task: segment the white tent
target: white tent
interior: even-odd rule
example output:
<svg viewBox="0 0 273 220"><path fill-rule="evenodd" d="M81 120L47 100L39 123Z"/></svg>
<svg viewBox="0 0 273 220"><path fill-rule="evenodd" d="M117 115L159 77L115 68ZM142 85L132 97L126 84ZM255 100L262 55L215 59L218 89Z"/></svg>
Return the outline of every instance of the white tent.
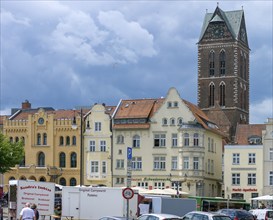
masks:
<svg viewBox="0 0 273 220"><path fill-rule="evenodd" d="M147 194L163 195L173 195L169 192L167 192L162 189L151 189L153 190L148 190L144 193Z"/></svg>
<svg viewBox="0 0 273 220"><path fill-rule="evenodd" d="M171 194L169 195L177 195L177 190L171 188L167 188L163 190L166 192ZM182 191L178 191L178 194L181 195L189 195L189 193Z"/></svg>
<svg viewBox="0 0 273 220"><path fill-rule="evenodd" d="M273 196L271 195L265 195L263 196L257 197L255 198L250 199L252 200L258 200L269 201L273 201Z"/></svg>

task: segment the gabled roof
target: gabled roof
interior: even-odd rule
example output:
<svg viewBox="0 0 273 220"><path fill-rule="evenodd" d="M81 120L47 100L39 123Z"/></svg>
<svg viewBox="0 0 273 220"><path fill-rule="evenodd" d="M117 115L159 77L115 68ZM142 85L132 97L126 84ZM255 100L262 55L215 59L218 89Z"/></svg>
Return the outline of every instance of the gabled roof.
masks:
<svg viewBox="0 0 273 220"><path fill-rule="evenodd" d="M216 22L225 22L234 39L239 39L239 34L241 23L244 18L244 11L242 10L229 11L225 12L223 11L217 6L214 12L215 13L206 13L201 31L200 38L199 36L199 41L202 39L205 32L209 24L209 23Z"/></svg>
<svg viewBox="0 0 273 220"><path fill-rule="evenodd" d="M262 131L266 129L266 125L264 124L238 124L236 128L235 139L235 143L239 145L249 145L249 140L248 142L249 137L253 136L257 136L262 137Z"/></svg>

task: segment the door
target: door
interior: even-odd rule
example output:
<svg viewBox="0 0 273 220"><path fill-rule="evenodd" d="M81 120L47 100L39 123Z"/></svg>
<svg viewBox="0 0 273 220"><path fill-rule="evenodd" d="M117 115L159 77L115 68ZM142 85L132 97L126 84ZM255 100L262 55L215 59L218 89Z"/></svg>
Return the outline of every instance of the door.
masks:
<svg viewBox="0 0 273 220"><path fill-rule="evenodd" d="M79 219L80 215L80 201L79 203L80 193L78 192L69 192L68 202L69 206L69 210L70 216L73 216L73 218L78 219Z"/></svg>

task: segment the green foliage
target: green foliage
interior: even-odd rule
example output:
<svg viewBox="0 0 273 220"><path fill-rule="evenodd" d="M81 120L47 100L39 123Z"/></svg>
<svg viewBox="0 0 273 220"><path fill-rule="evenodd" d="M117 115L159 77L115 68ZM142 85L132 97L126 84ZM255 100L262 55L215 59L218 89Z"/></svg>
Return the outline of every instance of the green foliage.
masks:
<svg viewBox="0 0 273 220"><path fill-rule="evenodd" d="M22 161L24 154L24 150L23 143L21 142L11 143L7 137L5 137L1 132L0 135L0 173L4 173L8 171L17 164L18 164Z"/></svg>

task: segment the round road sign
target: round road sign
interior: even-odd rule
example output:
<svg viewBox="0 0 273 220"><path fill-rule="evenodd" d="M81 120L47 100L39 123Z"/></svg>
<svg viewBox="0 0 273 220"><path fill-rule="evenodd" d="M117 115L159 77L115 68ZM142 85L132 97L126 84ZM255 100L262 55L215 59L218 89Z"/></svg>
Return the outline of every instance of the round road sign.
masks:
<svg viewBox="0 0 273 220"><path fill-rule="evenodd" d="M134 191L130 188L126 187L128 188L124 188L122 192L123 197L126 199L131 199L134 195Z"/></svg>

